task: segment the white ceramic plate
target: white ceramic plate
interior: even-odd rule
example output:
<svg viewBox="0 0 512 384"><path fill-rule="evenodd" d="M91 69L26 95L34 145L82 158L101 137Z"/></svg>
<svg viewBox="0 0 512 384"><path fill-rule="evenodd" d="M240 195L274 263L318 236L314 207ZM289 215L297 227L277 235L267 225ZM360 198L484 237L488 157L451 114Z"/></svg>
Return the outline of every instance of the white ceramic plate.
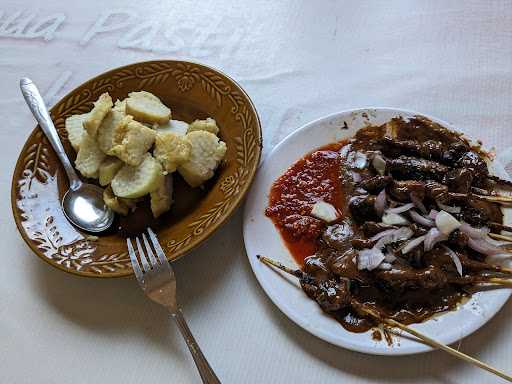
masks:
<svg viewBox="0 0 512 384"><path fill-rule="evenodd" d="M259 169L244 209L244 241L251 266L261 286L270 298L288 317L307 331L328 342L349 349L365 353L384 355L403 355L431 351L430 347L405 337L396 338L391 347L384 341L379 342L372 340L370 332L362 333L352 333L347 331L337 322L322 312L317 303L306 297L295 279L277 273L256 259L257 254L265 255L293 267L295 263L271 220L265 216L264 211L268 203L268 194L272 184L288 167L308 153L321 146L347 138L352 137L357 130L369 124L382 124L399 115L405 118L423 114L405 110L388 108L366 108L341 112L313 121L294 132L277 145ZM492 318L510 296L512 290L506 289L475 293L472 298L457 310L443 314L423 323L413 325L414 328L444 343L451 344L472 333ZM458 130L445 122L427 115L422 115L452 130ZM503 177L507 177L505 172L499 164L494 164L495 173ZM345 121L350 129L341 129Z"/></svg>

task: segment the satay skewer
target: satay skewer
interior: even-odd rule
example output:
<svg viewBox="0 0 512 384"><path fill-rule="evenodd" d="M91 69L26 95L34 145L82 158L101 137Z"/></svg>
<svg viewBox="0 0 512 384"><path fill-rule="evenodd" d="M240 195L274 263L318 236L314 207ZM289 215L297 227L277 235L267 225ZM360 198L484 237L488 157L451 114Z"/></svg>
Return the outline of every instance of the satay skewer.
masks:
<svg viewBox="0 0 512 384"><path fill-rule="evenodd" d="M507 205L512 205L512 196L506 195L483 195L472 193L465 193L449 192L448 197L460 199L466 199L472 197L477 199L495 203L500 203L498 204L509 206Z"/></svg>
<svg viewBox="0 0 512 384"><path fill-rule="evenodd" d="M421 340L426 344L434 348L438 348L450 354L498 376L512 383L512 377L485 363L435 340L393 319L383 317L374 310L352 298L350 300L350 305L359 313L370 317L377 321L392 327L398 328L412 335ZM256 255L258 259L265 264L279 269L298 278L303 278L306 274L299 269L295 270L285 266L282 264L276 261L260 255Z"/></svg>
<svg viewBox="0 0 512 384"><path fill-rule="evenodd" d="M502 235L501 234L489 233L488 236L496 240L498 240L512 242L512 236ZM506 250L503 251L506 252Z"/></svg>
<svg viewBox="0 0 512 384"><path fill-rule="evenodd" d="M492 229L505 231L512 232L512 226L505 225L500 223L492 222L490 222L489 225Z"/></svg>

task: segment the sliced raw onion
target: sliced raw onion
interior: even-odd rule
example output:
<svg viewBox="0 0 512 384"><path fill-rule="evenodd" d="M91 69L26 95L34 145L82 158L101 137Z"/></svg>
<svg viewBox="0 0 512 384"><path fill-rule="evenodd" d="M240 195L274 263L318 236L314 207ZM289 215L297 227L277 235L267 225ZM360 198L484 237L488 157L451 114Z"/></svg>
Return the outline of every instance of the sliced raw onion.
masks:
<svg viewBox="0 0 512 384"><path fill-rule="evenodd" d="M415 211L414 210L410 210L409 213L412 219L417 223L423 226L428 227L433 227L435 224L433 220L429 218L427 218L421 215Z"/></svg>
<svg viewBox="0 0 512 384"><path fill-rule="evenodd" d="M428 215L432 220L435 220L436 217L439 212L439 211L432 209L431 209Z"/></svg>
<svg viewBox="0 0 512 384"><path fill-rule="evenodd" d="M397 229L395 228L391 228L378 233L369 239L371 241L376 241L382 238L383 237L388 236L396 232Z"/></svg>
<svg viewBox="0 0 512 384"><path fill-rule="evenodd" d="M414 208L415 205L412 203L408 203L401 206L395 208L391 208L387 210L387 212L392 213L402 213Z"/></svg>
<svg viewBox="0 0 512 384"><path fill-rule="evenodd" d="M413 192L411 192L410 195L411 200L415 207L419 209L423 214L427 214L427 210L425 206L419 197Z"/></svg>
<svg viewBox="0 0 512 384"><path fill-rule="evenodd" d="M391 212L388 211L390 210L386 210L382 218L382 222L385 224L392 225L408 225L409 221L405 218L399 214Z"/></svg>
<svg viewBox="0 0 512 384"><path fill-rule="evenodd" d="M311 215L315 217L328 223L335 221L338 217L338 212L334 206L322 200L318 200L313 206L311 211Z"/></svg>
<svg viewBox="0 0 512 384"><path fill-rule="evenodd" d="M503 249L496 246L495 246L486 240L484 239L475 239L470 237L468 241L468 246L474 250L482 254L489 256L491 256L504 253Z"/></svg>
<svg viewBox="0 0 512 384"><path fill-rule="evenodd" d="M360 174L356 172L352 172L351 174L352 178L355 183L359 183L362 179L361 175Z"/></svg>
<svg viewBox="0 0 512 384"><path fill-rule="evenodd" d="M382 216L387 206L386 195L385 189L383 189L377 196L375 200L374 206L375 210L379 216Z"/></svg>
<svg viewBox="0 0 512 384"><path fill-rule="evenodd" d="M366 154L363 153L358 151L353 151L349 153L348 152L347 161L353 169L354 168L359 169L363 169L366 167L367 163L367 158Z"/></svg>
<svg viewBox="0 0 512 384"><path fill-rule="evenodd" d="M340 149L339 153L342 158L346 158L351 150L351 144L349 144L344 146Z"/></svg>
<svg viewBox="0 0 512 384"><path fill-rule="evenodd" d="M448 247L444 245L442 245L442 246L447 252L450 257L454 263L458 272L461 277L463 273L462 268L462 264L459 257L458 256L455 252Z"/></svg>
<svg viewBox="0 0 512 384"><path fill-rule="evenodd" d="M434 227L429 230L424 241L424 249L425 251L429 251L433 249L434 247L438 242L447 240L448 237L440 232L437 228Z"/></svg>
<svg viewBox="0 0 512 384"><path fill-rule="evenodd" d="M426 236L427 235L423 235L409 241L406 244L401 250L402 254L406 254L415 248L419 245L425 240Z"/></svg>
<svg viewBox="0 0 512 384"><path fill-rule="evenodd" d="M449 213L443 210L437 214L435 219L435 223L437 227L443 234L448 235L452 232L460 227L461 223L454 217Z"/></svg>
<svg viewBox="0 0 512 384"><path fill-rule="evenodd" d="M490 231L491 230L487 227L477 228L473 227L466 223L462 223L460 227L460 231L468 235L469 237L477 239L485 239Z"/></svg>
<svg viewBox="0 0 512 384"><path fill-rule="evenodd" d="M461 207L457 207L451 206L446 205L437 200L436 201L437 204L440 209L450 213L460 213L461 209Z"/></svg>
<svg viewBox="0 0 512 384"><path fill-rule="evenodd" d="M385 254L385 261L389 263L390 263L394 262L397 258L393 253L389 253L389 252Z"/></svg>
<svg viewBox="0 0 512 384"><path fill-rule="evenodd" d="M414 232L410 228L406 227L401 227L401 228L394 230L394 232L380 238L374 246L374 248L377 248L381 249L388 244L395 243L393 242L408 240L413 236Z"/></svg>
<svg viewBox="0 0 512 384"><path fill-rule="evenodd" d="M385 257L381 250L376 248L369 249L364 249L358 252L357 264L358 270L366 269L370 271L376 268L381 264Z"/></svg>
<svg viewBox="0 0 512 384"><path fill-rule="evenodd" d="M373 157L372 164L374 168L380 175L384 175L385 173L386 166L386 162L384 158L379 154L381 153L375 153Z"/></svg>
<svg viewBox="0 0 512 384"><path fill-rule="evenodd" d="M384 262L381 263L378 268L382 270L388 270L392 269L392 265L389 263L384 261Z"/></svg>

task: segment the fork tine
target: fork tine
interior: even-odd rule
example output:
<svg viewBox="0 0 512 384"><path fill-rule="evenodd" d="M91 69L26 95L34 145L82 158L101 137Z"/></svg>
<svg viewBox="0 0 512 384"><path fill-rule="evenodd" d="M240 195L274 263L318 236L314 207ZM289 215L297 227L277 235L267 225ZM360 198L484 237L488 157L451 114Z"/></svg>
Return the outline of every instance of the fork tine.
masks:
<svg viewBox="0 0 512 384"><path fill-rule="evenodd" d="M168 261L166 257L165 253L161 247L155 233L154 233L150 227L148 227L147 230L150 238L157 254L161 263L164 265L168 265Z"/></svg>
<svg viewBox="0 0 512 384"><path fill-rule="evenodd" d="M142 272L138 261L134 250L130 238L127 238L127 243L128 251L133 269L137 279L140 283L143 279L143 274Z"/></svg>
<svg viewBox="0 0 512 384"><path fill-rule="evenodd" d="M156 267L158 263L153 252L153 251L150 246L146 236L145 234L142 234L143 241L146 249L150 264L153 266L151 267Z"/></svg>
<svg viewBox="0 0 512 384"><path fill-rule="evenodd" d="M149 272L150 270L150 265L149 265L142 247L140 241L138 237L136 238L136 242L138 250L140 260L142 264L143 268L145 272Z"/></svg>

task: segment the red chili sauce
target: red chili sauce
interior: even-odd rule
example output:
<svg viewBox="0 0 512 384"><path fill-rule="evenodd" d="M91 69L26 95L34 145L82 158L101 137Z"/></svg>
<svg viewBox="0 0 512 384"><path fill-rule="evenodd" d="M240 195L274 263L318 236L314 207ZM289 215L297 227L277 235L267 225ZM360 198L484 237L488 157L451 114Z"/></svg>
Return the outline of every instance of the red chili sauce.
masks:
<svg viewBox="0 0 512 384"><path fill-rule="evenodd" d="M321 233L325 226L324 222L310 215L314 203L321 200L331 204L339 210L344 211L341 185L339 180L340 170L340 160L339 149L347 142L341 142L327 145L307 155L295 163L281 176L275 181L270 191L269 204L265 212L278 229L287 247L298 264L303 265L304 258L315 253L317 249L316 240Z"/></svg>

